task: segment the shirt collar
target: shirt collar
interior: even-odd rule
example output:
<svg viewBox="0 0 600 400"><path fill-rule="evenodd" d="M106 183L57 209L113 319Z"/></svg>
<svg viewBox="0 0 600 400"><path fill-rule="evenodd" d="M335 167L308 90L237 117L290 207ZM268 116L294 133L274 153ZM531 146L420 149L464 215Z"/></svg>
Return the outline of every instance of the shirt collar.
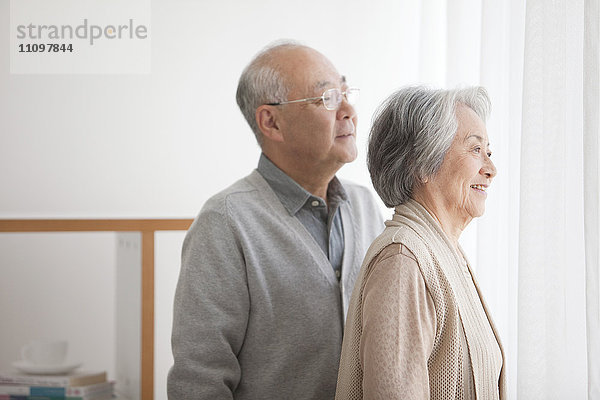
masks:
<svg viewBox="0 0 600 400"><path fill-rule="evenodd" d="M304 205L308 201L319 198L313 195L302 187L280 169L262 153L261 154L257 169L260 174L267 182L287 210L291 215L295 215ZM331 204L335 203L340 204L347 200L347 195L340 181L335 176L330 182L328 186L327 193Z"/></svg>

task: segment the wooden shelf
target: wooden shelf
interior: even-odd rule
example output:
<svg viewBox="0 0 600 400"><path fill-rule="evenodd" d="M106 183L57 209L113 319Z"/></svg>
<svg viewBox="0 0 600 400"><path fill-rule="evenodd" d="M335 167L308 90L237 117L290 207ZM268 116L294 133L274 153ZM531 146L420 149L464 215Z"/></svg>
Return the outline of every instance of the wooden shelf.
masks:
<svg viewBox="0 0 600 400"><path fill-rule="evenodd" d="M155 231L174 231L187 230L194 219L0 219L0 232L7 233L62 232L141 232L141 238L141 335L141 366L140 387L141 399L154 399L154 274L155 270L154 259Z"/></svg>
<svg viewBox="0 0 600 400"><path fill-rule="evenodd" d="M191 219L0 219L0 232L74 232L97 231L105 231L120 232L127 231L132 232L155 231L187 230L193 220Z"/></svg>

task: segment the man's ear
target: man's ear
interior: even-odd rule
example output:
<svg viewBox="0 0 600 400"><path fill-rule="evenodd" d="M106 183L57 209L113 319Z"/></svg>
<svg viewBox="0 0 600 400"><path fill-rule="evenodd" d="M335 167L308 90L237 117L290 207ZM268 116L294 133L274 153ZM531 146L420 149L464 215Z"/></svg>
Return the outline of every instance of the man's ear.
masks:
<svg viewBox="0 0 600 400"><path fill-rule="evenodd" d="M279 118L280 116L279 111L276 106L264 105L260 105L256 110L255 116L257 124L264 137L273 141L282 142L284 139L279 126Z"/></svg>

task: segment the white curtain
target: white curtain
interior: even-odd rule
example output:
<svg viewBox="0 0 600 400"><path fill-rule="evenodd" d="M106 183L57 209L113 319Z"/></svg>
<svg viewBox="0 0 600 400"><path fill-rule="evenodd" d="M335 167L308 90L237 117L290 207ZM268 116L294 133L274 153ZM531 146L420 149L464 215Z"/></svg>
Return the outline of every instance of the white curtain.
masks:
<svg viewBox="0 0 600 400"><path fill-rule="evenodd" d="M598 189L600 185L600 149L599 145L600 127L600 17L600 8L598 0L586 0L584 16L584 99L584 193L586 280L587 314L588 396L590 400L600 400L600 233L600 194Z"/></svg>
<svg viewBox="0 0 600 400"><path fill-rule="evenodd" d="M564 0L552 1L528 0L526 10L521 145L518 298L518 397L525 399L585 399L587 390L586 339L585 264L583 196L583 1Z"/></svg>
<svg viewBox="0 0 600 400"><path fill-rule="evenodd" d="M510 399L532 400L565 399L600 400L599 187L599 156L598 139L600 126L599 75L599 0L423 0L421 4L420 63L422 81L451 87L463 84L480 84L488 88L492 101L492 115L487 125L498 173L487 201L486 215L469 227L460 240L476 266L476 273L501 334L506 352Z"/></svg>

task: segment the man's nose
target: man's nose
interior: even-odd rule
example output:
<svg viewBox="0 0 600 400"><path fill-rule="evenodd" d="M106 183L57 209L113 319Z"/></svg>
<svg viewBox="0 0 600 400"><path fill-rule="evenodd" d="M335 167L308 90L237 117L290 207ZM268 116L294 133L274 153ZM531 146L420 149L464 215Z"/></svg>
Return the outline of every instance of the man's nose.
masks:
<svg viewBox="0 0 600 400"><path fill-rule="evenodd" d="M352 119L356 117L357 116L355 108L348 102L345 95L342 96L342 101L337 111L337 118L340 119Z"/></svg>

